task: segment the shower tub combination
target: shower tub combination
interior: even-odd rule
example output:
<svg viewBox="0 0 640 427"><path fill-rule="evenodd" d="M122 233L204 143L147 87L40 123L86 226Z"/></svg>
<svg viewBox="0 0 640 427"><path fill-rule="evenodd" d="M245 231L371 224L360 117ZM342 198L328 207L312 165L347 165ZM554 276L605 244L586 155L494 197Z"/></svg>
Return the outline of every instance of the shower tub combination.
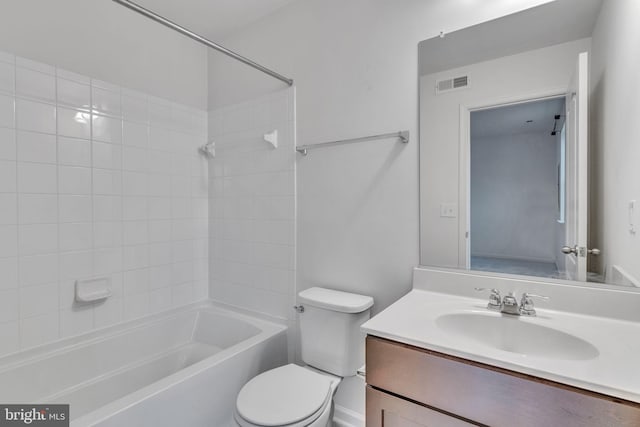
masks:
<svg viewBox="0 0 640 427"><path fill-rule="evenodd" d="M202 303L126 323L0 358L0 403L70 403L71 426L225 426L230 424L237 393L250 378L264 371L287 363L286 326L244 315L206 303Z"/></svg>

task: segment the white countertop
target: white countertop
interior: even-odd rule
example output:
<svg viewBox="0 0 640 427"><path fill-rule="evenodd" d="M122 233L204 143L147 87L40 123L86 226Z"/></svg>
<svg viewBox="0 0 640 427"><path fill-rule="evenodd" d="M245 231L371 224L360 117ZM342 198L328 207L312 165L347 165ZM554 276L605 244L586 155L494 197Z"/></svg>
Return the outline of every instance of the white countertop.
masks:
<svg viewBox="0 0 640 427"><path fill-rule="evenodd" d="M517 321L528 322L562 331L587 341L597 348L599 355L589 360L566 360L525 355L501 350L484 343L480 340L467 339L444 331L435 322L439 316L452 313L476 313L497 316L503 316L486 308L487 298L480 299L415 289L365 323L361 328L368 334L451 355L566 384L580 388L640 403L640 323L628 321L537 308L537 317L519 317Z"/></svg>

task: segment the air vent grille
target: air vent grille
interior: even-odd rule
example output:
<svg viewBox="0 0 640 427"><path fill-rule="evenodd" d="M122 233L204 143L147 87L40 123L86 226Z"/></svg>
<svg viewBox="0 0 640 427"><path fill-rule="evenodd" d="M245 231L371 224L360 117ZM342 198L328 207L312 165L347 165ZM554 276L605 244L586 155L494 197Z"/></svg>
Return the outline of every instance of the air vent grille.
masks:
<svg viewBox="0 0 640 427"><path fill-rule="evenodd" d="M468 76L460 76L458 77L442 80L436 81L436 94L457 90L464 89L469 87L469 80Z"/></svg>

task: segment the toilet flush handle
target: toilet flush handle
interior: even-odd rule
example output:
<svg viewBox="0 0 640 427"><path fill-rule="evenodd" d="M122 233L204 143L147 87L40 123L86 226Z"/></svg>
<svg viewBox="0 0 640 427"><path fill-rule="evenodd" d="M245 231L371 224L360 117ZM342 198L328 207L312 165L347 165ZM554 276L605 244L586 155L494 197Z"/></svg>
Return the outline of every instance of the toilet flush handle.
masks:
<svg viewBox="0 0 640 427"><path fill-rule="evenodd" d="M295 305L297 306L293 306L293 309L298 313L304 313L305 309L304 310L304 306L300 305Z"/></svg>

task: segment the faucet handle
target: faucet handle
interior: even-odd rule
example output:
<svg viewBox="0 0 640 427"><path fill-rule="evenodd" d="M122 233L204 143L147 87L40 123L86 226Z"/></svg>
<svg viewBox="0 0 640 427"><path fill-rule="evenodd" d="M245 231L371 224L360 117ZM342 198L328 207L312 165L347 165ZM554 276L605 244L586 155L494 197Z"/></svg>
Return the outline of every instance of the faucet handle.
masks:
<svg viewBox="0 0 640 427"><path fill-rule="evenodd" d="M502 301L499 289L491 288L493 289L486 288L482 288L476 287L475 290L479 292L486 291L490 291L489 303L487 304L487 308L493 310L501 310L502 306Z"/></svg>
<svg viewBox="0 0 640 427"><path fill-rule="evenodd" d="M520 314L528 316L536 316L536 311L534 305L533 298L539 298L545 300L551 299L547 296L540 295L529 293L523 293L520 304Z"/></svg>

